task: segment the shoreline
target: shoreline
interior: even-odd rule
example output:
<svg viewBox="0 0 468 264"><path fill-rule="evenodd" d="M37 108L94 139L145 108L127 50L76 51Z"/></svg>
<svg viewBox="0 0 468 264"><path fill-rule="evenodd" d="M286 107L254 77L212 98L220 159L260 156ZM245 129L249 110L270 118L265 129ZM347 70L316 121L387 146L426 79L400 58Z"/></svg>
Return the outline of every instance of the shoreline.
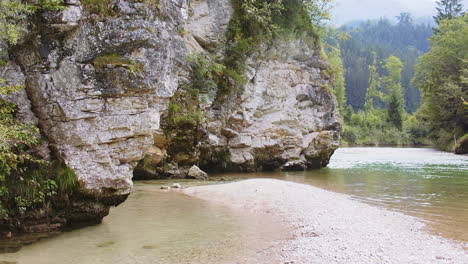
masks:
<svg viewBox="0 0 468 264"><path fill-rule="evenodd" d="M352 200L348 195L328 191L312 186L271 179L252 179L227 184L192 187L181 191L188 195L222 205L234 210L268 215L274 221L278 221L291 232L291 238L280 242L280 246L276 246L261 253L263 263L396 263L468 263L468 251L463 248L466 244L432 235L424 229L425 225L417 218Z"/></svg>

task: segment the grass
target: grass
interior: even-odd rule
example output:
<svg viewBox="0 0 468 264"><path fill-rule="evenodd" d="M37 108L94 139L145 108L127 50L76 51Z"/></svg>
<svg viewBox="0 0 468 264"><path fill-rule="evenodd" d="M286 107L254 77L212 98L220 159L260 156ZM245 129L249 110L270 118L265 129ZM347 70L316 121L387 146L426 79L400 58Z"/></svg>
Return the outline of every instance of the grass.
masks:
<svg viewBox="0 0 468 264"><path fill-rule="evenodd" d="M81 0L83 7L91 13L106 16L110 16L114 15L114 11L112 9L110 5L111 4L111 0Z"/></svg>
<svg viewBox="0 0 468 264"><path fill-rule="evenodd" d="M4 181L0 189L1 198L0 199L0 218L9 215L16 215L17 212L23 212L30 208L46 208L50 205L50 201L67 195L71 195L78 187L78 180L74 171L61 162L56 161L54 162L40 164L22 171L21 175L9 175Z"/></svg>
<svg viewBox="0 0 468 264"><path fill-rule="evenodd" d="M93 63L96 68L101 69L105 68L109 65L112 65L116 67L122 67L126 68L129 72L134 73L143 71L143 65L139 62L128 59L123 57L123 56L113 53L109 54L103 55L96 57L93 61Z"/></svg>

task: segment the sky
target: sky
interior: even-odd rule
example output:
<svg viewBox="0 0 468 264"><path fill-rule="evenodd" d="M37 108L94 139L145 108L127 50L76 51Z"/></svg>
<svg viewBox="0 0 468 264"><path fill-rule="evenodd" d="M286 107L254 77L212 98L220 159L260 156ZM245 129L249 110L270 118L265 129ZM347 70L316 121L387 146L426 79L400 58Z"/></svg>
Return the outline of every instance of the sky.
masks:
<svg viewBox="0 0 468 264"><path fill-rule="evenodd" d="M334 0L334 7L332 10L332 24L339 26L348 22L358 20L377 19L375 18L386 17L392 18L403 12L411 12L416 18L421 17L427 17L435 15L435 0ZM466 10L468 6L468 0L464 0L464 10Z"/></svg>

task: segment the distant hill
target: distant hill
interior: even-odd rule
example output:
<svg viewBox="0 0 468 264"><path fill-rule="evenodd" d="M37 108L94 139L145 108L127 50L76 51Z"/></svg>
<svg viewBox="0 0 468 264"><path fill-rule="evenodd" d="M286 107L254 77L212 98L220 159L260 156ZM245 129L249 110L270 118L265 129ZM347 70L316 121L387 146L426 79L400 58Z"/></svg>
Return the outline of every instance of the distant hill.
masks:
<svg viewBox="0 0 468 264"><path fill-rule="evenodd" d="M337 26L341 26L349 23L352 21L372 19L378 19L382 17L395 18L400 12L407 12L411 13L416 17L432 17L435 13L435 1L431 0L388 0L384 1L368 0L334 0L334 7L332 10L332 14L333 18L332 23ZM468 0L463 0L465 9L468 7Z"/></svg>
<svg viewBox="0 0 468 264"><path fill-rule="evenodd" d="M375 60L379 66L379 71L383 72L381 67L381 62L391 55L397 56L404 64L402 75L402 85L404 90L406 103L405 107L408 112L414 112L418 107L420 103L420 95L419 90L411 85L411 80L414 74L414 65L416 64L418 57L428 51L429 47L429 38L432 34L432 24L422 24L414 22L410 17L409 20L401 21L397 23L393 23L389 19L385 19L362 21L356 21L339 28L337 31L346 32L351 36L346 40L339 40L340 47L345 70L347 103L353 106L354 109L363 109L366 91L368 87L369 75L368 67L373 64Z"/></svg>

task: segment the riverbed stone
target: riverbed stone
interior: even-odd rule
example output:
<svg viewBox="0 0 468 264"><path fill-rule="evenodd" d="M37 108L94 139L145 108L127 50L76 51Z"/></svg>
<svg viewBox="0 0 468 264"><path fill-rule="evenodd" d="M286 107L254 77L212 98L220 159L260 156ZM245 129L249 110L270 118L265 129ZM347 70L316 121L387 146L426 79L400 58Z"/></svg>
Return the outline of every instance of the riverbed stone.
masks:
<svg viewBox="0 0 468 264"><path fill-rule="evenodd" d="M203 179L208 179L208 175L197 166L195 165L193 165L189 170L187 175L188 177L189 178L198 179L205 180Z"/></svg>

